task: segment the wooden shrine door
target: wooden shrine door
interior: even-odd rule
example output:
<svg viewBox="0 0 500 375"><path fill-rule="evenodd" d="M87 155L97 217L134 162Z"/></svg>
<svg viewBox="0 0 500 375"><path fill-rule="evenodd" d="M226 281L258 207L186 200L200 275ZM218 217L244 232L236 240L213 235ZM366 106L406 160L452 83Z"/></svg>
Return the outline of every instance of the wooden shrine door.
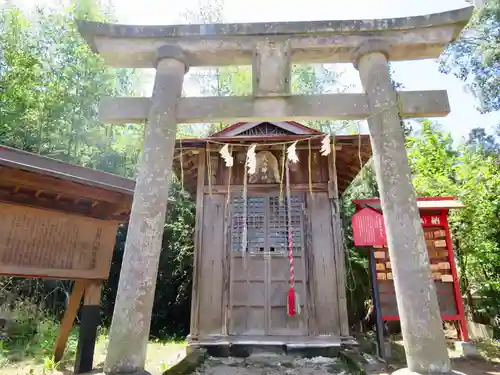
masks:
<svg viewBox="0 0 500 375"><path fill-rule="evenodd" d="M244 209L242 196L233 196L232 203L229 249L230 253L230 273L229 334L261 336L276 335L302 335L307 334L305 303L307 297L304 293L306 289L304 231L304 194L293 195L291 208L292 220L292 238L294 253L296 288L300 299L301 313L293 318L287 315L287 297L289 275L287 201L280 202L278 194L247 195L247 247L245 253L242 243L242 237L244 225Z"/></svg>

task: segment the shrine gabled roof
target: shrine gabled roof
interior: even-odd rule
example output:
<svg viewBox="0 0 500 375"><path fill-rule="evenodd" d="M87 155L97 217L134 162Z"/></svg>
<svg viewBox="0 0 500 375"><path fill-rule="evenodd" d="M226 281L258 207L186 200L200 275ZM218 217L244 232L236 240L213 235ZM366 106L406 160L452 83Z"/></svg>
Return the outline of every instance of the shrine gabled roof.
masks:
<svg viewBox="0 0 500 375"><path fill-rule="evenodd" d="M310 142L311 148L318 149L321 145L321 140L327 134L293 121L276 123L272 122L251 123L239 122L205 138L176 139L176 147L173 167L178 176L184 175L184 185L190 192L194 193L196 189L196 182L198 170L198 155L201 150L205 150L208 146L212 150L213 156L218 155L218 151L226 144L238 145L238 147L257 144L257 150L270 147L274 144L292 143L296 141L303 146ZM336 151L335 155L339 193L344 192L372 155L371 144L367 134L359 135L341 135L335 136ZM252 129L256 129L266 124L268 133L264 134L257 131L248 134ZM279 131L274 131L271 127L276 127ZM182 160L182 174L181 171L181 158Z"/></svg>
<svg viewBox="0 0 500 375"><path fill-rule="evenodd" d="M220 131L210 135L210 139L211 138L238 136L244 136L248 137L250 135L246 134L242 135L242 133L246 132L253 128L257 127L264 124L268 124L282 130L282 133L286 133L298 135L305 135L324 134L317 130L294 121L286 121L284 122L239 122L229 126Z"/></svg>

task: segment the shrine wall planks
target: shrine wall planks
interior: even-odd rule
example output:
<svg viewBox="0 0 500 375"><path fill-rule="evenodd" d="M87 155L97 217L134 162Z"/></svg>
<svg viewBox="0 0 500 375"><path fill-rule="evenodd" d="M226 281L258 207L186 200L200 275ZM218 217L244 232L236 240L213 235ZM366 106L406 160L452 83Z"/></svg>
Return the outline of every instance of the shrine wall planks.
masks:
<svg viewBox="0 0 500 375"><path fill-rule="evenodd" d="M217 342L294 343L308 343L314 346L314 340L321 341L321 345L340 345L342 338L349 336L345 290L345 269L341 233L337 225L340 219L335 208L335 197L345 189L371 155L368 136L360 136L331 138L331 153L327 156L320 154L321 141L326 135L299 124L289 124L290 129L302 132L300 136L290 131L279 131L278 125L268 124L264 127L254 124L240 123L205 139L177 140L174 166L177 176L184 177L183 183L187 190L195 194L197 203L190 341L191 345L212 345ZM301 313L297 316L286 315L286 300L289 273L288 243L287 233L291 233L296 287ZM247 174L248 161L247 152L255 144L256 170L255 174ZM289 163L291 202L285 198L286 182L283 163ZM297 163L289 162L287 150L295 141ZM288 209L291 215L291 223L287 219ZM261 134L264 128L269 134Z"/></svg>

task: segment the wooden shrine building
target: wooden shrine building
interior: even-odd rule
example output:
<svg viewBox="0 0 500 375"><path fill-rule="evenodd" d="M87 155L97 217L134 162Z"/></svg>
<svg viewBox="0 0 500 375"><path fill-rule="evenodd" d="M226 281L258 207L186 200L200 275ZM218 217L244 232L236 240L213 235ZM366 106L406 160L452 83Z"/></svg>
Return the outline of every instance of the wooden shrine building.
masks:
<svg viewBox="0 0 500 375"><path fill-rule="evenodd" d="M177 140L174 167L178 176L183 176L184 187L196 195L197 205L195 251L190 337L190 344L196 346L244 344L253 345L282 345L315 347L336 346L349 335L345 288L345 271L340 218L336 197L343 192L371 156L371 149L368 135L329 137L325 134L295 122L264 122L260 123L237 123L207 138ZM287 310L287 293L290 275L288 233L292 236L295 289L298 298L296 315L290 316ZM254 173L245 171L254 145L256 167ZM289 161L290 148L294 148L298 162ZM321 155L321 147L327 143L330 151L326 156ZM228 154L232 164L227 162Z"/></svg>

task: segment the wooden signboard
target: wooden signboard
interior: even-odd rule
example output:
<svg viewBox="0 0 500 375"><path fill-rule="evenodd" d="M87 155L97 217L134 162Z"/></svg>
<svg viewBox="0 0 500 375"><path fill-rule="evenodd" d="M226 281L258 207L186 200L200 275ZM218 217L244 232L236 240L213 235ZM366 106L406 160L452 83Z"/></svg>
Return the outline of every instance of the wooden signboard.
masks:
<svg viewBox="0 0 500 375"><path fill-rule="evenodd" d="M375 210L370 208L363 208L352 216L353 238L355 246L370 246L385 245L387 241L386 236L385 227L382 214Z"/></svg>
<svg viewBox="0 0 500 375"><path fill-rule="evenodd" d="M48 278L71 279L107 279L115 242L118 221L108 221L12 204L0 203L0 275Z"/></svg>
<svg viewBox="0 0 500 375"><path fill-rule="evenodd" d="M440 308L443 320L460 320L459 310L455 296L455 291L454 284L455 280L451 270L451 265L453 253L448 250L446 239L446 232L442 227L434 226L424 227L424 233L426 240L431 270L431 276L434 280ZM374 261L371 266L376 275L378 293L379 293L381 313L383 320L399 320L396 298L394 289L393 276L389 253L387 247L383 247L373 248L374 255L373 257ZM431 224L431 217L422 217L426 224Z"/></svg>
<svg viewBox="0 0 500 375"><path fill-rule="evenodd" d="M460 292L459 281L455 263L446 209L436 214L426 214L421 211L421 219L429 257L431 276L434 282L441 314L443 320L459 322L462 340L468 341L468 335L463 304ZM356 246L371 246L370 261L370 269L373 276L373 284L372 289L378 314L383 321L399 320L399 316L394 285L394 278L385 233L374 235L375 229L380 225L381 215L375 210L368 207L359 210L353 217L353 236ZM374 223L359 224L359 215L366 220L372 219Z"/></svg>

